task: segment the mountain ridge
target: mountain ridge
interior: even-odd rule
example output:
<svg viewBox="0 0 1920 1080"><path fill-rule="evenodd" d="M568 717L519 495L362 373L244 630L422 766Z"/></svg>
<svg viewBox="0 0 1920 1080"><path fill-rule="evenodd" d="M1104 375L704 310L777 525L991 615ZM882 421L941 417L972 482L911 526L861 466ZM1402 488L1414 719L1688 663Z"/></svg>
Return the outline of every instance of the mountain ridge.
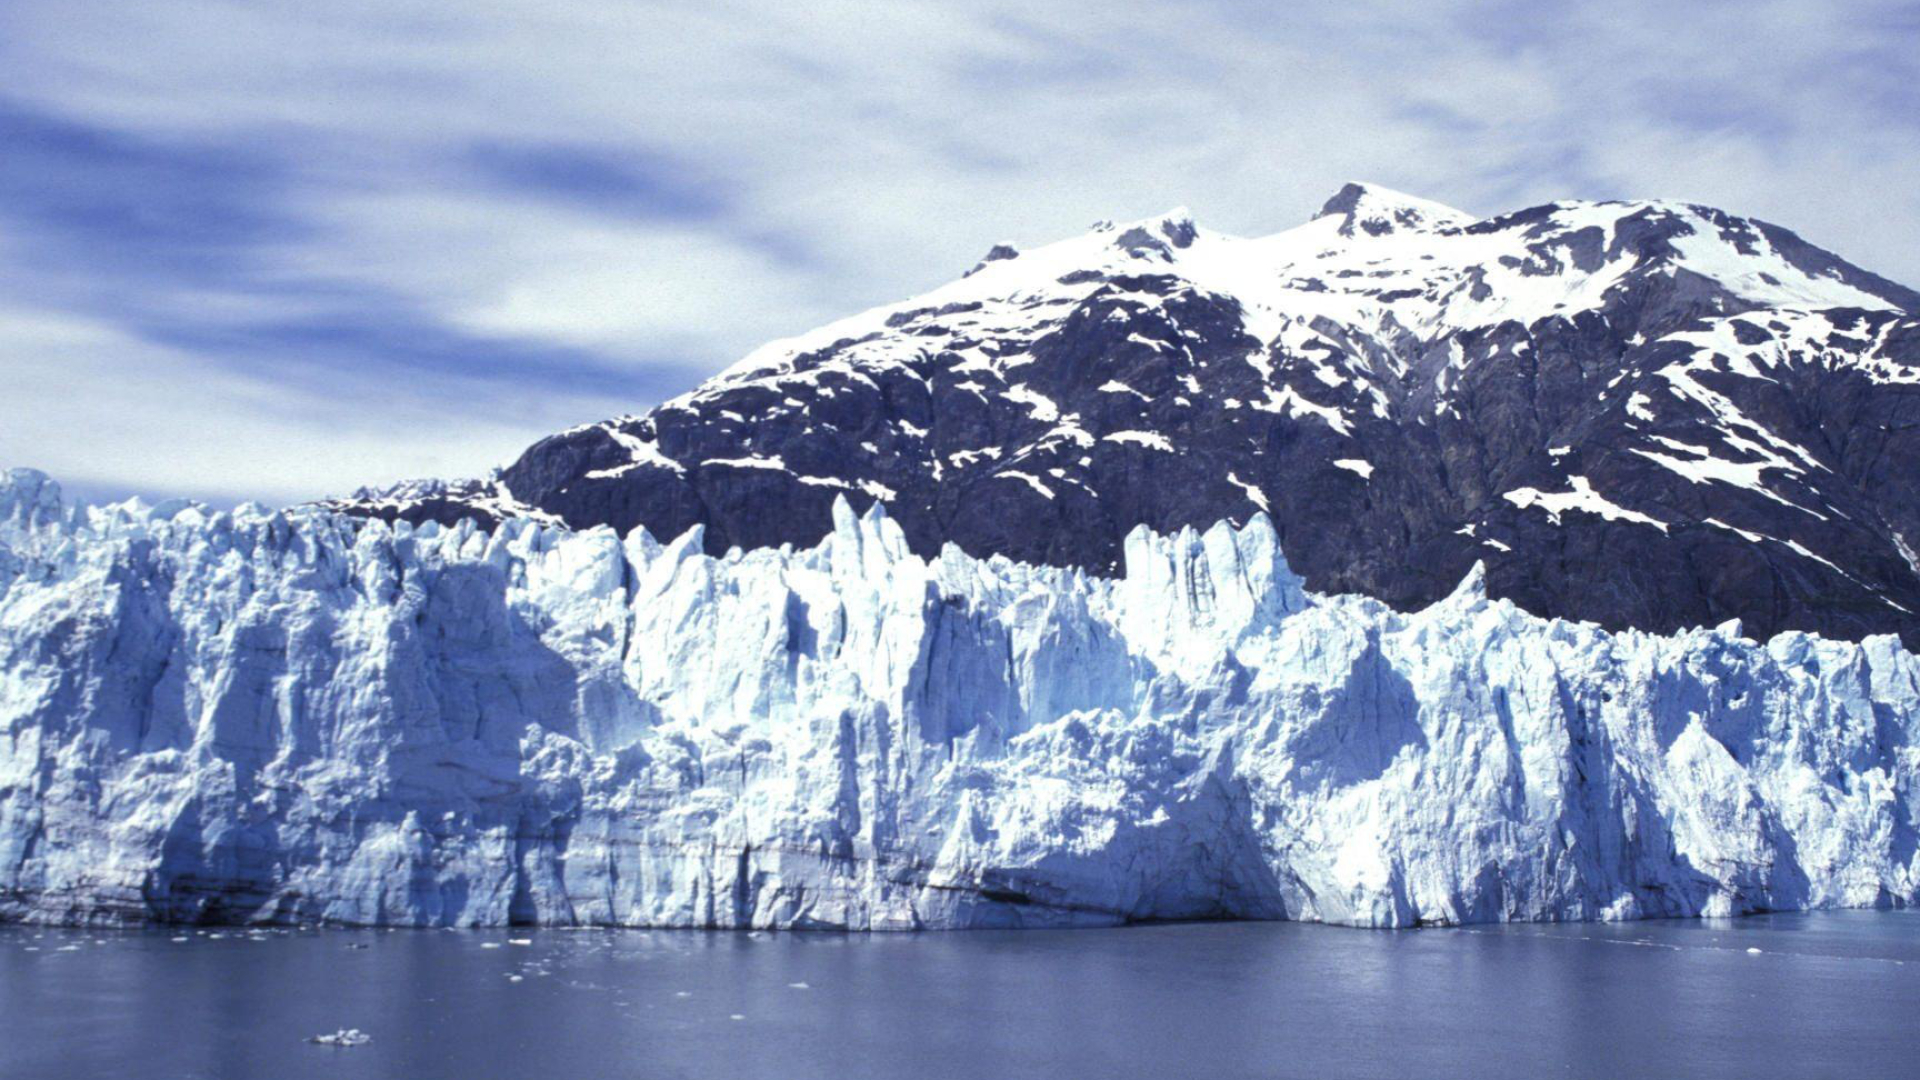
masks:
<svg viewBox="0 0 1920 1080"><path fill-rule="evenodd" d="M1486 560L1489 589L1537 613L1663 631L1739 618L1763 633L1795 627L1846 638L1891 631L1920 648L1920 485L1901 464L1920 461L1920 295L1811 246L1784 228L1689 203L1558 202L1482 219L1373 185L1348 184L1306 225L1250 241L1210 232L1183 210L1113 225L1025 252L1003 245L954 283L764 346L694 390L642 414L578 427L540 441L494 479L331 501L341 511L413 521L540 514L576 527L645 525L661 536L704 523L708 550L811 543L830 529L832 497L883 502L922 555L951 540L967 552L1114 573L1125 531L1142 524L1163 531L1270 512L1295 563L1316 590L1363 592L1406 610L1442 597L1475 561Z"/></svg>

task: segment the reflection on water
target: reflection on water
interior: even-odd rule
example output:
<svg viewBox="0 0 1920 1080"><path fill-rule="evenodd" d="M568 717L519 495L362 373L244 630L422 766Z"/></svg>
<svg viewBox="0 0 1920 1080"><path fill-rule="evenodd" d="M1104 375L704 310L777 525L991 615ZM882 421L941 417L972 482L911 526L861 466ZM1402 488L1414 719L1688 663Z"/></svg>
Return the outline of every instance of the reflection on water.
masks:
<svg viewBox="0 0 1920 1080"><path fill-rule="evenodd" d="M0 1077L282 1078L575 1077L1178 1077L1905 1076L1920 1058L1920 917L1902 913L1843 912L1744 919L1379 932L1284 924L1193 924L1105 930L861 936L624 931L77 931L0 929ZM344 1027L371 1033L372 1043L351 1049L312 1045L307 1038Z"/></svg>

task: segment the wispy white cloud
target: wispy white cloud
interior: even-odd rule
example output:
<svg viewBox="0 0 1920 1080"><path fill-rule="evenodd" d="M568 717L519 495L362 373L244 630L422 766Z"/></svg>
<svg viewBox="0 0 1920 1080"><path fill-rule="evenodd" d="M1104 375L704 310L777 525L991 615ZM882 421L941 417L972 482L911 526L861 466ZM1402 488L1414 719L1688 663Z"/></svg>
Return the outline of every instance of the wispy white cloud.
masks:
<svg viewBox="0 0 1920 1080"><path fill-rule="evenodd" d="M154 499L183 493L227 504L245 499L289 502L340 489L344 482L388 483L413 475L458 473L480 463L504 460L524 446L527 431L552 430L599 406L564 394L531 396L518 406L499 403L489 416L461 415L458 423L447 424L448 408L401 393L386 408L368 409L376 391L341 381L339 394L290 392L269 371L242 372L105 328L98 322L0 308L0 326L6 327L6 355L31 356L31 362L9 363L6 392L0 395L0 462L44 468L71 487L95 499L139 493Z"/></svg>
<svg viewBox="0 0 1920 1080"><path fill-rule="evenodd" d="M228 0L16 0L0 9L0 140L0 364L10 371L0 458L46 463L98 485L305 497L403 473L476 473L552 427L647 406L758 343L946 280L998 239L1045 241L1104 217L1142 216L1184 202L1216 229L1257 234L1297 223L1346 178L1365 177L1484 213L1559 197L1672 196L1776 219L1890 277L1920 279L1920 5L1894 2L1689 4L1540 2L1310 5L1112 3L575 3ZM198 415L187 452L141 452Z"/></svg>

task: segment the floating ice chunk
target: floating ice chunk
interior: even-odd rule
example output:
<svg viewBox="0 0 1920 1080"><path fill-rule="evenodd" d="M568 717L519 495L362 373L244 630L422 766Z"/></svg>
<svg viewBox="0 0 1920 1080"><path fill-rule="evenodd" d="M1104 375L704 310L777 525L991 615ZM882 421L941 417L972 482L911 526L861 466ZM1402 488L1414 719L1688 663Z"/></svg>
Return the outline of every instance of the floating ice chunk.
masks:
<svg viewBox="0 0 1920 1080"><path fill-rule="evenodd" d="M372 1042L370 1035L355 1028L343 1028L332 1033L313 1036L308 1041L315 1044L339 1047L357 1047Z"/></svg>

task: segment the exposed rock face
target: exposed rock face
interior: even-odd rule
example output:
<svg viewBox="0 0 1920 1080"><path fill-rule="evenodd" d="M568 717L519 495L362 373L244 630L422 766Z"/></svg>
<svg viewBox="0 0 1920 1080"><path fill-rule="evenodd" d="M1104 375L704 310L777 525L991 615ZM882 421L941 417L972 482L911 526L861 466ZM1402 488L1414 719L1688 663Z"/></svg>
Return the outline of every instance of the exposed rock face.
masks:
<svg viewBox="0 0 1920 1080"><path fill-rule="evenodd" d="M1433 607L1403 615L1372 599L1306 593L1265 517L1167 536L1135 528L1118 543L1114 578L946 551L925 562L893 520L835 501L817 547L707 557L699 527L670 542L512 520L496 529L398 525L315 510L214 512L183 503L73 511L43 476L19 470L0 482L0 917L46 920L253 919L468 925L523 921L664 926L885 928L1088 924L1221 915L1389 926L1482 920L1717 914L1818 905L1909 904L1920 898L1915 819L1920 660L1885 635L1855 645L1789 632L1759 644L1730 627L1663 636L1541 619L1486 595L1479 571ZM1062 500L1070 483L1034 472Z"/></svg>
<svg viewBox="0 0 1920 1080"><path fill-rule="evenodd" d="M1920 294L1858 269L1774 226L1695 206L1653 202L1552 204L1484 220L1381 189L1352 184L1301 229L1250 241L1210 233L1179 212L1021 253L999 247L969 276L935 292L766 347L708 385L648 413L571 430L538 443L495 480L423 495L396 492L333 504L348 512L418 521L539 511L581 528L602 524L672 536L704 524L708 552L816 542L830 530L833 499L884 503L914 552L930 556L949 540L968 552L1116 574L1131 529L1175 530L1268 512L1293 563L1318 591L1364 593L1406 610L1437 601L1480 560L1491 592L1535 613L1664 632L1739 618L1761 635L1798 628L1847 639L1888 632L1920 646Z"/></svg>

